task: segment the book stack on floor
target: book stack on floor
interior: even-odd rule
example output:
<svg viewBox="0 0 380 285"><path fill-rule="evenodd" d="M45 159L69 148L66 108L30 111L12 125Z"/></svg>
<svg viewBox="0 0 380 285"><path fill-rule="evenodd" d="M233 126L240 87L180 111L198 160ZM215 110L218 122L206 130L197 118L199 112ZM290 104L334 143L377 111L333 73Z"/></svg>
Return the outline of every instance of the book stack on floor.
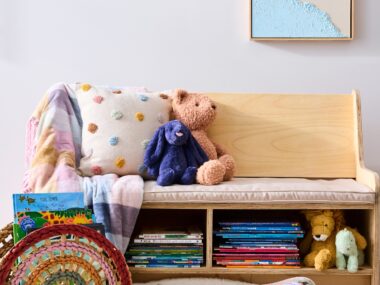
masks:
<svg viewBox="0 0 380 285"><path fill-rule="evenodd" d="M134 240L126 253L126 258L129 265L136 267L146 267L177 268L197 268L202 266L204 260L203 257L203 233L199 230L195 228L183 229L154 229L150 229L142 230Z"/></svg>
<svg viewBox="0 0 380 285"><path fill-rule="evenodd" d="M85 208L83 192L68 192L66 193L43 193L13 194L14 221L13 227L14 239L15 244L29 233L37 229L47 226L62 224L81 224L93 228L104 235L104 225L95 223L95 218L91 209Z"/></svg>
<svg viewBox="0 0 380 285"><path fill-rule="evenodd" d="M217 229L214 233L215 240L213 258L217 265L232 268L300 268L299 250L297 246L297 239L302 238L304 234L298 222L220 222Z"/></svg>

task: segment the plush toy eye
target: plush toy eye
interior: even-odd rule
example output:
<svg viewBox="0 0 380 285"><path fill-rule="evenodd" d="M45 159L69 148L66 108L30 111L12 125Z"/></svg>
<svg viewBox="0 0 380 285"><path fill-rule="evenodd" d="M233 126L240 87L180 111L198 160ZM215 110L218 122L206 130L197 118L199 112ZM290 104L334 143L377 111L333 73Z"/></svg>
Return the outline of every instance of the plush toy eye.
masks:
<svg viewBox="0 0 380 285"><path fill-rule="evenodd" d="M195 106L198 107L199 105L198 101L196 104L195 102Z"/></svg>
<svg viewBox="0 0 380 285"><path fill-rule="evenodd" d="M216 109L216 105L213 104L211 107L215 110Z"/></svg>
<svg viewBox="0 0 380 285"><path fill-rule="evenodd" d="M327 227L329 225L326 224L323 226Z"/></svg>

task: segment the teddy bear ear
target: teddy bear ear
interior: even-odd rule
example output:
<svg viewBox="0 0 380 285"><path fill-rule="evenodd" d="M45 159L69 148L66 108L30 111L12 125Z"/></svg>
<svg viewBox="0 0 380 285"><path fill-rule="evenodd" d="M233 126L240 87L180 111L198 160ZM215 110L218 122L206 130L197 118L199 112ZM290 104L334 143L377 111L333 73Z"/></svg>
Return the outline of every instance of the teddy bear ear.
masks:
<svg viewBox="0 0 380 285"><path fill-rule="evenodd" d="M181 104L186 97L188 96L188 92L184 90L180 89L177 89L175 92L173 97L173 101L177 104Z"/></svg>

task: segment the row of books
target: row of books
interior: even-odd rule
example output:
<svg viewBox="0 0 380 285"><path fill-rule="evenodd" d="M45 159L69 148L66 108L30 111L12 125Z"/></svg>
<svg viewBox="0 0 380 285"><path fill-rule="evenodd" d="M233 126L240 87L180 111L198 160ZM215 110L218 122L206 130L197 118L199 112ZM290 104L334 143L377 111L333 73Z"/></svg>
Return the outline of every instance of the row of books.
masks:
<svg viewBox="0 0 380 285"><path fill-rule="evenodd" d="M204 261L203 252L203 233L196 228L174 229L173 228L165 229L149 228L141 231L133 240L126 253L126 260L130 266L139 267L150 267L173 268L194 268L201 267Z"/></svg>
<svg viewBox="0 0 380 285"><path fill-rule="evenodd" d="M104 226L95 222L95 217L91 209L87 209L84 204L84 197L83 192L70 192L66 193L43 193L13 194L14 221L13 226L14 240L15 244L29 233L37 229L48 226L60 224L79 224L86 225L104 234Z"/></svg>
<svg viewBox="0 0 380 285"><path fill-rule="evenodd" d="M219 222L217 228L214 232L215 243L213 257L214 262L218 265L231 268L250 268L254 267L277 268L296 268L300 267L300 263L299 250L297 246L297 240L304 237L304 233L298 222L263 222L246 221L242 222Z"/></svg>

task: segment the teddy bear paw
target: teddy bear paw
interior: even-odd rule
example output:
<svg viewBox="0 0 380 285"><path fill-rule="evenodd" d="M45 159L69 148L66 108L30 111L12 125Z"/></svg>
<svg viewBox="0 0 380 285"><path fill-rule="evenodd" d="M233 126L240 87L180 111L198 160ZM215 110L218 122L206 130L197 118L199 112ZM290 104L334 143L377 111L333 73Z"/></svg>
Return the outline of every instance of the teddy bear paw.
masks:
<svg viewBox="0 0 380 285"><path fill-rule="evenodd" d="M219 161L224 165L225 169L225 174L223 178L224 182L225 181L231 180L234 175L235 169L235 161L231 155L227 154L225 154L219 158Z"/></svg>
<svg viewBox="0 0 380 285"><path fill-rule="evenodd" d="M206 162L198 169L196 179L199 184L206 185L213 185L218 184L223 181L223 178L225 174L225 168L223 164L218 160L210 160Z"/></svg>

